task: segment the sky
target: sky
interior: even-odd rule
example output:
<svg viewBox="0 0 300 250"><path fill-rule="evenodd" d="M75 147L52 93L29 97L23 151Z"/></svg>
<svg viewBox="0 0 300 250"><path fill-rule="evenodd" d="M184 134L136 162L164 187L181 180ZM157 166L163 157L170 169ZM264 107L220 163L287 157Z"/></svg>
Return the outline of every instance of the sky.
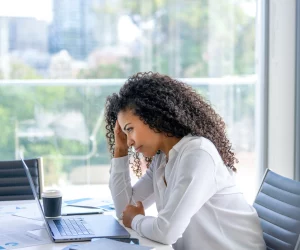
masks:
<svg viewBox="0 0 300 250"><path fill-rule="evenodd" d="M39 20L44 20L48 22L52 21L52 0L0 0L0 16L13 16L30 17L34 17L38 19Z"/></svg>
<svg viewBox="0 0 300 250"><path fill-rule="evenodd" d="M30 17L34 17L38 19L39 20L44 20L48 22L51 22L52 18L52 0L0 0L0 16L15 16ZM256 8L255 2L254 2L246 4L247 3L243 3L245 11L248 15L255 16L255 6Z"/></svg>

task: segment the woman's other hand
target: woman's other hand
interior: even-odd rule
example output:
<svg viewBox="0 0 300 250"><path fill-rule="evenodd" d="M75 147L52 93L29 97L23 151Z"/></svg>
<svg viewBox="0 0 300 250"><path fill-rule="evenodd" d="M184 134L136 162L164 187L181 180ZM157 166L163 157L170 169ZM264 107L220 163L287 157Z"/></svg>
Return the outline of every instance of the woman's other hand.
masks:
<svg viewBox="0 0 300 250"><path fill-rule="evenodd" d="M127 138L126 134L123 132L117 120L115 126L114 131L115 143L114 156L115 158L122 157L128 155L128 151Z"/></svg>
<svg viewBox="0 0 300 250"><path fill-rule="evenodd" d="M138 201L136 206L132 205L127 205L124 211L123 212L123 222L124 226L131 228L131 223L134 217L139 214L145 215L144 207L143 206L142 202Z"/></svg>

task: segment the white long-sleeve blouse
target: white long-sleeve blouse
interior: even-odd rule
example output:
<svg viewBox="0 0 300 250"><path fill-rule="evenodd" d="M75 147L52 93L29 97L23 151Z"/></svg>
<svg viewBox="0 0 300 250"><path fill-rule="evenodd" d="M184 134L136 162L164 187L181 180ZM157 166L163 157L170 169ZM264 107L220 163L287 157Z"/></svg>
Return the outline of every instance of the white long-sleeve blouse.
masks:
<svg viewBox="0 0 300 250"><path fill-rule="evenodd" d="M258 250L266 248L262 235L262 229L255 209L245 201L243 194L236 187L232 171L225 166L214 144L202 137L188 135L181 139L169 152L169 162L163 153L156 155L145 174L132 188L127 157L112 158L110 181L109 184L117 215L120 218L127 204L134 204L138 201L142 201L145 209L155 202L158 212L157 217L138 215L134 217L131 226L139 235L164 244L173 244L173 248L177 250L222 249L253 249Z"/></svg>

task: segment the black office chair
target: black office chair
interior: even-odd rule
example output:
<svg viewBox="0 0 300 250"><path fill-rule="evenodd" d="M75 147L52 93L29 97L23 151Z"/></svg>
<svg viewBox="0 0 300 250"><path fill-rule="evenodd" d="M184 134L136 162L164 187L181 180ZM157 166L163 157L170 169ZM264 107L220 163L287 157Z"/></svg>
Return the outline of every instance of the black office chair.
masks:
<svg viewBox="0 0 300 250"><path fill-rule="evenodd" d="M257 196L254 202L254 206L260 219L263 232L263 236L268 250L274 249L289 250L299 249L300 221L300 182L284 177L275 173L268 169L267 169Z"/></svg>
<svg viewBox="0 0 300 250"><path fill-rule="evenodd" d="M13 161L0 161L0 201L19 200L29 200L34 199L25 171L22 164L21 160L15 160ZM29 159L25 161L29 169L35 185L39 197L40 199L43 187L43 175L42 158L37 158L35 159Z"/></svg>

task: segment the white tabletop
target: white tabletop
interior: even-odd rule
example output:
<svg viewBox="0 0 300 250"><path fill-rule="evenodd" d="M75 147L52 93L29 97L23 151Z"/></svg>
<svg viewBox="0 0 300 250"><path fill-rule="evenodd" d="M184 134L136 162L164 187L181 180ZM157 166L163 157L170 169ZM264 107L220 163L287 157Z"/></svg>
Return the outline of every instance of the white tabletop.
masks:
<svg viewBox="0 0 300 250"><path fill-rule="evenodd" d="M168 245L164 245L147 239L139 236L135 231L129 228L126 228L131 235L132 238L138 238L141 244L139 245L152 247L158 250L169 250L173 249L172 247ZM69 243L53 243L40 245L27 247L23 248L17 248L26 250L30 249L31 250L42 250L40 249L47 250L60 250L67 246L71 244L71 242L67 242ZM22 204L27 204L35 201L31 201L25 200L27 201L4 201L0 202L0 204L3 208L6 205L15 205L22 206ZM87 242L85 242L76 242L76 244L83 244ZM8 214L4 216L13 216ZM121 220L120 223L122 224Z"/></svg>

